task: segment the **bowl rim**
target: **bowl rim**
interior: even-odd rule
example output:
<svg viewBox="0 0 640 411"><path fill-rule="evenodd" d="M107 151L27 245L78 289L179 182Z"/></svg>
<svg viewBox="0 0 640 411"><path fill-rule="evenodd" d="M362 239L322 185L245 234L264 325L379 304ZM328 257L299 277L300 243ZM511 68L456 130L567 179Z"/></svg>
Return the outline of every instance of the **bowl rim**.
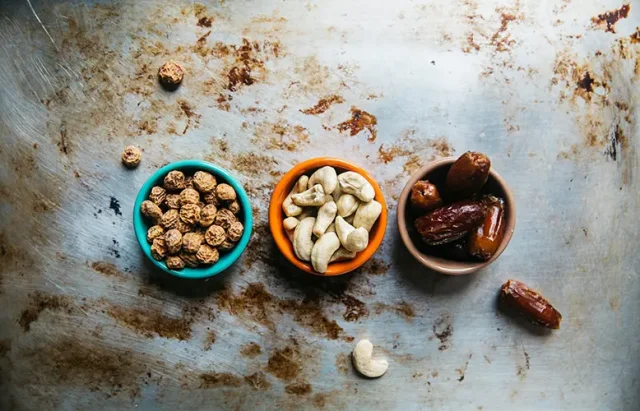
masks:
<svg viewBox="0 0 640 411"><path fill-rule="evenodd" d="M313 275L324 277L332 277L346 274L358 268L368 261L376 252L382 243L386 232L388 217L387 205L382 191L375 179L363 168L349 161L332 157L316 157L304 161L297 164L286 173L282 177L274 189L269 204L269 228L278 248L288 261L301 270ZM382 212L375 224L377 228L367 247L356 255L355 259L331 263L326 273L318 273L314 271L310 263L300 261L293 252L292 246L287 237L281 222L283 214L282 208L277 199L286 191L287 195L290 188L301 175L324 166L329 166L359 173L372 184L375 192L374 199L382 205Z"/></svg>
<svg viewBox="0 0 640 411"><path fill-rule="evenodd" d="M505 208L508 211L505 223L505 231L503 239L498 249L492 258L486 261L470 262L468 267L458 268L447 267L429 257L429 256L419 251L411 239L406 222L406 208L411 189L415 183L437 168L452 164L460 157L449 156L428 163L423 166L412 174L402 191L399 198L396 218L398 230L405 246L415 259L428 268L443 274L450 275L463 275L473 273L487 266L497 260L506 248L510 241L515 230L516 222L516 210L515 199L512 191L506 182L498 172L492 166L489 171L490 177L494 179L504 192Z"/></svg>
<svg viewBox="0 0 640 411"><path fill-rule="evenodd" d="M253 228L253 218L251 205L248 195L238 180L225 169L203 160L191 159L173 162L161 167L149 176L138 191L134 205L133 214L134 231L138 242L145 256L158 268L165 272L178 277L189 279L201 279L214 276L225 270L235 263L245 250L249 242ZM219 261L210 266L199 268L186 267L180 270L169 269L164 262L158 261L152 257L149 244L146 239L146 223L140 210L142 202L147 199L152 187L156 186L167 173L174 170L181 170L187 168L196 168L210 172L217 178L223 178L224 182L232 186L237 194L237 199L240 203L242 209L244 230L243 235L234 248L222 256Z"/></svg>

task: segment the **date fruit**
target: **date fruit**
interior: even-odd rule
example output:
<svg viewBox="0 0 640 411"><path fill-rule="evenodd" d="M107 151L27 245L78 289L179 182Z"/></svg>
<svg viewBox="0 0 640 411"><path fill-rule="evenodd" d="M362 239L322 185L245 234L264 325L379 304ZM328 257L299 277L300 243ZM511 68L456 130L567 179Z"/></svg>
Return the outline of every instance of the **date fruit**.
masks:
<svg viewBox="0 0 640 411"><path fill-rule="evenodd" d="M450 260L459 261L472 261L472 259L468 252L469 248L468 243L468 239L465 237L459 240L441 245L434 248L434 251L437 255Z"/></svg>
<svg viewBox="0 0 640 411"><path fill-rule="evenodd" d="M450 205L436 209L425 215L420 217L415 220L415 227L425 243L429 245L437 245L452 242L463 237L469 232L477 227L483 222L485 215L485 211L482 203L478 201L473 201L467 200L454 203Z"/></svg>
<svg viewBox="0 0 640 411"><path fill-rule="evenodd" d="M446 179L446 186L451 195L457 198L469 197L478 192L487 181L491 164L489 158L484 154L477 152L466 152L458 158L448 171Z"/></svg>
<svg viewBox="0 0 640 411"><path fill-rule="evenodd" d="M559 329L562 316L544 297L521 282L516 280L509 280L502 285L499 297L504 306L512 309L518 312L533 323L539 325L552 329Z"/></svg>
<svg viewBox="0 0 640 411"><path fill-rule="evenodd" d="M486 215L482 224L474 231L470 234L469 241L469 254L483 260L489 260L496 252L502 240L504 233L504 200L493 196L488 196L483 200L486 206Z"/></svg>
<svg viewBox="0 0 640 411"><path fill-rule="evenodd" d="M444 203L435 185L426 180L422 180L415 183L411 190L410 200L412 205L417 208L427 211L440 207Z"/></svg>

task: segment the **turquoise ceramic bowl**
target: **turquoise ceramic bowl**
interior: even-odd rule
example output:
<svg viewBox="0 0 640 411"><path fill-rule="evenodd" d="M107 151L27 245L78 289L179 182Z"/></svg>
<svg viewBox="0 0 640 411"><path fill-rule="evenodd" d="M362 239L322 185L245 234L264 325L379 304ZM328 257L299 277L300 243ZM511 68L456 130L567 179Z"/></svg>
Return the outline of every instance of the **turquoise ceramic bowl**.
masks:
<svg viewBox="0 0 640 411"><path fill-rule="evenodd" d="M232 265L241 255L247 247L252 233L253 223L252 211L250 201L242 185L224 169L207 162L199 160L183 160L166 165L158 170L143 184L136 198L133 213L133 220L136 237L146 257L158 268L174 276L192 279L200 279L213 276L223 271ZM169 269L164 262L158 261L152 257L150 244L146 241L146 234L151 225L143 216L140 210L142 202L147 199L153 187L157 185L162 185L164 177L172 170L178 170L187 173L193 173L197 171L207 171L214 175L219 183L223 182L232 186L237 194L237 200L241 206L241 213L238 218L244 226L244 232L241 238L234 248L228 252L220 254L220 260L213 265L195 268L186 267L180 270Z"/></svg>

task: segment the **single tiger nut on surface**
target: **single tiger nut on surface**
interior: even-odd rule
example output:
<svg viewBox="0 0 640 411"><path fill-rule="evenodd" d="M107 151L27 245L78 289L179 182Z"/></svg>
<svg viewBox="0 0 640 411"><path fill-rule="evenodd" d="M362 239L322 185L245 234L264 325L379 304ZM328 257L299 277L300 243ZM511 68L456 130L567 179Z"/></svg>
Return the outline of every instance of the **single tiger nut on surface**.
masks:
<svg viewBox="0 0 640 411"><path fill-rule="evenodd" d="M234 248L235 247L235 243L232 242L227 239L225 239L218 247L219 250L222 251L228 251Z"/></svg>
<svg viewBox="0 0 640 411"><path fill-rule="evenodd" d="M197 205L200 201L200 194L194 189L186 188L180 192L180 202L181 206L183 206L187 204L195 204Z"/></svg>
<svg viewBox="0 0 640 411"><path fill-rule="evenodd" d="M175 227L175 228L183 234L190 232L194 230L194 226L195 225L186 223L179 219L178 220Z"/></svg>
<svg viewBox="0 0 640 411"><path fill-rule="evenodd" d="M151 248L151 253L153 258L159 261L163 260L167 254L167 250L164 237L161 236L154 239Z"/></svg>
<svg viewBox="0 0 640 411"><path fill-rule="evenodd" d="M226 234L225 230L221 226L215 225L211 225L205 233L204 237L206 242L210 245L214 247L218 247L224 242L226 238Z"/></svg>
<svg viewBox="0 0 640 411"><path fill-rule="evenodd" d="M185 262L178 256L176 255L172 255L174 256L168 256L165 261L167 268L172 269L181 269L185 267Z"/></svg>
<svg viewBox="0 0 640 411"><path fill-rule="evenodd" d="M132 145L128 145L123 151L122 156L122 161L125 166L129 168L134 168L138 166L141 160L141 156L142 154L141 150L137 147Z"/></svg>
<svg viewBox="0 0 640 411"><path fill-rule="evenodd" d="M227 209L233 213L234 215L239 213L238 212L241 210L241 207L239 203L235 200L228 204Z"/></svg>
<svg viewBox="0 0 640 411"><path fill-rule="evenodd" d="M195 225L200 219L201 210L199 206L194 204L186 204L181 207L179 214L182 221L186 223Z"/></svg>
<svg viewBox="0 0 640 411"><path fill-rule="evenodd" d="M167 230L176 228L177 221L179 220L179 215L178 210L173 209L169 209L162 217L160 223L161 226Z"/></svg>
<svg viewBox="0 0 640 411"><path fill-rule="evenodd" d="M175 254L179 252L182 245L182 234L176 229L170 229L165 234L165 243L168 254Z"/></svg>
<svg viewBox="0 0 640 411"><path fill-rule="evenodd" d="M236 218L230 210L226 209L220 209L217 213L215 219L214 224L220 226L226 230L230 227L231 223L235 222Z"/></svg>
<svg viewBox="0 0 640 411"><path fill-rule="evenodd" d="M216 206L217 206L221 203L220 202L217 197L215 191L209 193L203 194L203 199L206 204L212 204Z"/></svg>
<svg viewBox="0 0 640 411"><path fill-rule="evenodd" d="M149 200L144 200L141 205L141 213L146 217L150 219L155 222L160 221L163 216L162 211L158 205Z"/></svg>
<svg viewBox="0 0 640 411"><path fill-rule="evenodd" d="M216 206L212 204L209 204L204 206L201 210L200 216L199 225L203 227L209 227L214 222L217 212Z"/></svg>
<svg viewBox="0 0 640 411"><path fill-rule="evenodd" d="M150 195L149 196L149 200L158 205L159 206L163 204L166 198L167 194L166 190L163 188L159 186L154 186L151 191Z"/></svg>
<svg viewBox="0 0 640 411"><path fill-rule="evenodd" d="M217 186L216 190L216 194L219 200L224 201L231 201L235 200L237 196L235 191L232 186L228 185L229 184L222 183Z"/></svg>
<svg viewBox="0 0 640 411"><path fill-rule="evenodd" d="M170 191L176 191L181 190L185 188L185 175L180 171L174 170L170 171L164 179L164 188Z"/></svg>
<svg viewBox="0 0 640 411"><path fill-rule="evenodd" d="M182 241L182 249L184 252L192 254L197 252L200 246L204 240L204 236L202 233L190 232L183 235Z"/></svg>
<svg viewBox="0 0 640 411"><path fill-rule="evenodd" d="M227 237L230 241L235 242L239 241L243 234L244 228L244 226L238 221L236 221L232 223L227 231Z"/></svg>
<svg viewBox="0 0 640 411"><path fill-rule="evenodd" d="M159 69L158 74L158 78L161 85L167 90L172 91L178 88L182 81L184 76L184 70L181 65L174 61L168 61L163 64Z"/></svg>
<svg viewBox="0 0 640 411"><path fill-rule="evenodd" d="M165 201L168 208L173 209L179 209L181 205L180 202L180 195L178 194L167 194Z"/></svg>
<svg viewBox="0 0 640 411"><path fill-rule="evenodd" d="M187 267L194 268L198 267L200 264L196 256L195 252L191 254L187 253L186 254L183 249L178 255L183 261Z"/></svg>
<svg viewBox="0 0 640 411"><path fill-rule="evenodd" d="M155 238L159 237L163 235L165 231L164 230L160 225L155 225L151 227L150 227L148 231L147 232L147 241L151 244Z"/></svg>
<svg viewBox="0 0 640 411"><path fill-rule="evenodd" d="M426 211L428 211L439 207L443 205L443 200L436 186L427 180L423 180L415 183L411 190L410 200L413 207Z"/></svg>
<svg viewBox="0 0 640 411"><path fill-rule="evenodd" d="M203 264L212 264L218 261L219 257L219 253L217 249L210 246L206 244L202 244L198 250L195 255L198 261Z"/></svg>
<svg viewBox="0 0 640 411"><path fill-rule="evenodd" d="M194 186L199 192L203 193L209 193L215 190L217 185L216 179L212 174L203 171L199 171L194 174L193 178L193 182Z"/></svg>

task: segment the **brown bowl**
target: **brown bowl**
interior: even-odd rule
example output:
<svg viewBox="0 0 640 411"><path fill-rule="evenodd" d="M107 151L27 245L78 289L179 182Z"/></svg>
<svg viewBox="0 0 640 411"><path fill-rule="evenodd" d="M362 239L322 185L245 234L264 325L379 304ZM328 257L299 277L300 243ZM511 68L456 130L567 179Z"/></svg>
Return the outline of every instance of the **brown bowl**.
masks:
<svg viewBox="0 0 640 411"><path fill-rule="evenodd" d="M504 199L505 205L505 231L502 241L493 257L486 261L458 261L444 258L434 254L434 248L425 245L414 227L414 220L418 215L412 209L409 199L413 185L420 180L428 180L442 190L448 170L457 159L456 157L447 157L427 164L413 174L400 195L397 211L397 224L403 242L411 254L421 263L427 267L438 272L449 275L460 275L473 273L487 266L497 259L506 248L512 237L515 228L516 216L515 202L511 191L502 177L492 168L488 179L481 192L493 194Z"/></svg>

